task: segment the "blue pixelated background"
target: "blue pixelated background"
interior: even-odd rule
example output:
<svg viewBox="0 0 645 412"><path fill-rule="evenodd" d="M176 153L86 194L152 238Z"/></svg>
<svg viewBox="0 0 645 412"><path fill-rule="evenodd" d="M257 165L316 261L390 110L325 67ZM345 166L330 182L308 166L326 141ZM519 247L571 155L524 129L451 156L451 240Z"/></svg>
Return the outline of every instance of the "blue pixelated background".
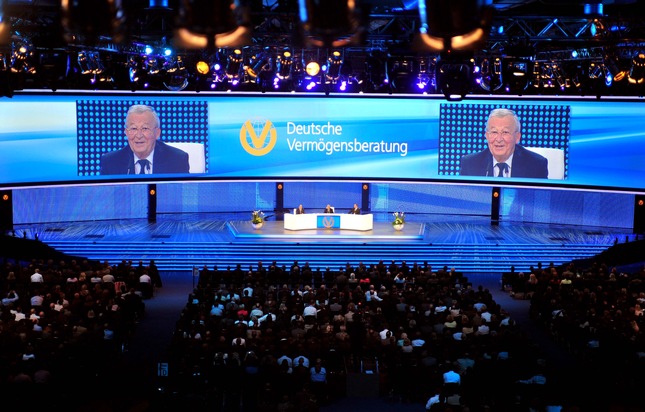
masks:
<svg viewBox="0 0 645 412"><path fill-rule="evenodd" d="M566 105L527 105L505 104L498 105L480 104L440 104L439 128L438 175L459 175L460 160L464 155L486 149L487 145L484 133L489 112L495 108L504 108L514 110L521 122L521 139L519 144L523 146L560 149L564 151L565 161L564 180L568 174L569 141L570 131L570 107Z"/></svg>
<svg viewBox="0 0 645 412"><path fill-rule="evenodd" d="M78 159L78 176L98 176L100 168L100 158L101 154L122 148L128 143L124 131L124 123L128 108L134 104L144 104L153 107L159 115L162 131L160 140L167 142L181 142L200 143L204 145L206 159L208 159L208 104L204 100L178 100L151 101L143 100L76 100ZM206 162L206 172L208 172L208 162Z"/></svg>

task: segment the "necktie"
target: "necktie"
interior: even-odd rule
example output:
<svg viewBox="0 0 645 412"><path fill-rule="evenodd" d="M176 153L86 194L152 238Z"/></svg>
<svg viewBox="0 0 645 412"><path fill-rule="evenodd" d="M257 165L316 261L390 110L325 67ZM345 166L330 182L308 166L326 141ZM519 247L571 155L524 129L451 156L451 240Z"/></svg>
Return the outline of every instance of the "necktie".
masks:
<svg viewBox="0 0 645 412"><path fill-rule="evenodd" d="M147 159L142 159L137 161L137 162L140 166L140 169L138 174L145 174L146 169L149 167L150 163Z"/></svg>
<svg viewBox="0 0 645 412"><path fill-rule="evenodd" d="M505 163L497 163L497 168L498 166L499 172L498 177L505 177L505 174L508 170L508 165Z"/></svg>

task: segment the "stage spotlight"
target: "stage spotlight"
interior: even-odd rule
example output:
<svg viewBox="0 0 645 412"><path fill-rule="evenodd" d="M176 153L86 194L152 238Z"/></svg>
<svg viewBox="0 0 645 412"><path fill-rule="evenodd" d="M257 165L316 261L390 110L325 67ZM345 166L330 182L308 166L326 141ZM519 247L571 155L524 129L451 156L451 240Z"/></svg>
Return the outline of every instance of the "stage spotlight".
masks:
<svg viewBox="0 0 645 412"><path fill-rule="evenodd" d="M127 64L131 88L133 91L139 89L147 89L151 86L148 80L148 75L145 63L143 59L139 56L134 55L130 56Z"/></svg>
<svg viewBox="0 0 645 412"><path fill-rule="evenodd" d="M369 11L368 5L363 0L299 0L299 25L302 42L307 46L337 48L363 43L367 32L366 22Z"/></svg>
<svg viewBox="0 0 645 412"><path fill-rule="evenodd" d="M586 15L603 15L603 3L599 1L596 1L592 3L585 3L583 7L583 13Z"/></svg>
<svg viewBox="0 0 645 412"><path fill-rule="evenodd" d="M77 56L77 60L80 70L81 74L85 75L88 74L92 73L93 69L91 65L90 59L88 55L88 52L84 51L80 51Z"/></svg>
<svg viewBox="0 0 645 412"><path fill-rule="evenodd" d="M387 63L387 75L391 88L400 92L409 92L414 90L416 79L417 81L417 73L415 60L415 56L409 56L404 55L400 56L391 56Z"/></svg>
<svg viewBox="0 0 645 412"><path fill-rule="evenodd" d="M531 65L531 62L527 60L515 59L504 59L502 74L506 92L516 93L520 93L528 88L530 78L529 73Z"/></svg>
<svg viewBox="0 0 645 412"><path fill-rule="evenodd" d="M440 60L437 63L437 87L444 95L449 100L459 100L464 98L472 89L473 80L474 62L472 59L466 60L458 60L454 59Z"/></svg>
<svg viewBox="0 0 645 412"><path fill-rule="evenodd" d="M241 49L234 49L227 57L227 62L225 68L225 72L226 78L230 84L234 86L239 83L242 70L243 57Z"/></svg>
<svg viewBox="0 0 645 412"><path fill-rule="evenodd" d="M584 91L590 94L598 96L602 95L604 90L612 84L613 76L609 75L609 83L607 83L607 72L605 64L602 62L595 62L591 61L586 69L586 77L583 69L583 72L580 76L581 85Z"/></svg>
<svg viewBox="0 0 645 412"><path fill-rule="evenodd" d="M179 47L193 49L209 49L225 47L240 47L251 43L251 33L250 2L246 0L182 0L179 9L179 14L175 36L175 41Z"/></svg>
<svg viewBox="0 0 645 412"><path fill-rule="evenodd" d="M282 89L289 91L294 91L294 60L292 51L288 48L285 48L276 60L276 67L275 76L273 82L273 88L277 90Z"/></svg>
<svg viewBox="0 0 645 412"><path fill-rule="evenodd" d="M389 87L389 81L387 71L387 61L385 53L379 49L370 50L369 56L365 59L365 78L359 81L361 85L361 90L366 92L379 91L382 89Z"/></svg>
<svg viewBox="0 0 645 412"><path fill-rule="evenodd" d="M628 82L631 84L641 84L645 83L645 53L639 52L632 60L632 66L628 73Z"/></svg>
<svg viewBox="0 0 645 412"><path fill-rule="evenodd" d="M502 60L498 57L493 58L484 58L480 66L479 77L476 81L483 90L490 92L498 91L503 86L502 79Z"/></svg>
<svg viewBox="0 0 645 412"><path fill-rule="evenodd" d="M38 57L38 71L39 75L36 79L41 87L47 88L55 91L64 86L66 78L68 74L69 60L69 55L65 52L41 51Z"/></svg>
<svg viewBox="0 0 645 412"><path fill-rule="evenodd" d="M205 61L201 60L196 63L196 72L202 75L207 75L210 71L210 65Z"/></svg>
<svg viewBox="0 0 645 412"><path fill-rule="evenodd" d="M343 65L343 58L342 54L340 50L335 50L327 57L327 69L325 73L325 82L329 84L336 84L340 78L341 74L341 70Z"/></svg>
<svg viewBox="0 0 645 412"><path fill-rule="evenodd" d="M436 70L436 58L430 58L420 57L417 62L418 68L417 75L415 83L416 91L423 93L434 92L436 88L435 70Z"/></svg>
<svg viewBox="0 0 645 412"><path fill-rule="evenodd" d="M461 51L478 49L485 41L490 31L493 13L493 8L478 0L457 0L448 2L444 0L419 0L418 7L421 25L419 31L413 40L413 48L419 51L429 51L442 52L450 50Z"/></svg>
<svg viewBox="0 0 645 412"><path fill-rule="evenodd" d="M147 56L144 61L145 67L147 71L149 76L155 76L159 74L161 70L161 66L159 60L156 56Z"/></svg>
<svg viewBox="0 0 645 412"><path fill-rule="evenodd" d="M287 48L283 50L282 54L278 57L276 65L276 78L282 81L291 79L292 74L293 62L293 56L291 50Z"/></svg>
<svg viewBox="0 0 645 412"><path fill-rule="evenodd" d="M247 73L249 77L253 79L257 79L261 77L263 73L271 72L273 67L272 63L271 52L270 48L266 47L257 53L252 55L250 59L249 63L245 68Z"/></svg>
<svg viewBox="0 0 645 412"><path fill-rule="evenodd" d="M295 90L300 91L317 91L321 89L320 86L324 83L323 78L323 74L326 68L319 63L320 56L318 55L319 49L317 49L315 54L304 53L296 58L294 58L294 66L292 70L294 81Z"/></svg>
<svg viewBox="0 0 645 412"><path fill-rule="evenodd" d="M34 52L31 44L20 42L15 42L13 48L11 60L11 72L16 73L35 74L37 70L33 63Z"/></svg>
<svg viewBox="0 0 645 412"><path fill-rule="evenodd" d="M165 62L164 67L165 74L163 84L167 90L174 91L182 91L189 85L188 72L180 55L175 58Z"/></svg>
<svg viewBox="0 0 645 412"><path fill-rule="evenodd" d="M313 77L313 76L317 76L320 72L321 71L321 67L319 63L315 61L310 61L306 64L305 69L305 71L307 75Z"/></svg>

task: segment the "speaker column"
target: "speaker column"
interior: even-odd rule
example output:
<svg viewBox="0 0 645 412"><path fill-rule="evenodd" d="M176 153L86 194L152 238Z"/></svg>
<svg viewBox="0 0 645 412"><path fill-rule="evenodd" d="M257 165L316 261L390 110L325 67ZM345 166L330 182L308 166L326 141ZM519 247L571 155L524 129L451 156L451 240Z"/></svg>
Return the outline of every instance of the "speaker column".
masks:
<svg viewBox="0 0 645 412"><path fill-rule="evenodd" d="M9 231L13 229L13 211L12 190L2 190L0 193L0 230L5 231Z"/></svg>
<svg viewBox="0 0 645 412"><path fill-rule="evenodd" d="M157 206L157 191L156 184L148 184L148 210L147 214L148 218L148 222L152 223L156 222Z"/></svg>
<svg viewBox="0 0 645 412"><path fill-rule="evenodd" d="M361 212L366 213L370 211L370 184L368 183L362 183Z"/></svg>
<svg viewBox="0 0 645 412"><path fill-rule="evenodd" d="M275 216L276 220L280 221L284 220L284 186L283 182L276 182L276 197Z"/></svg>
<svg viewBox="0 0 645 412"><path fill-rule="evenodd" d="M635 195L634 215L633 220L633 233L637 234L645 232L645 195Z"/></svg>
<svg viewBox="0 0 645 412"><path fill-rule="evenodd" d="M500 209L501 187L493 187L491 195L491 225L498 225L500 217Z"/></svg>

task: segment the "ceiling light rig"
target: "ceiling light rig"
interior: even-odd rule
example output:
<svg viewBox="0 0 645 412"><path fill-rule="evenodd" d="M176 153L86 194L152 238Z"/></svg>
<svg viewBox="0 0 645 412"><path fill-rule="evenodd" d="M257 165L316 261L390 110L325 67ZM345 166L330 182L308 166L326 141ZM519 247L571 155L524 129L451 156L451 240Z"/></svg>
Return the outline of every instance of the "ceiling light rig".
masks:
<svg viewBox="0 0 645 412"><path fill-rule="evenodd" d="M499 21L492 22L491 2L500 11L500 3L487 0L424 0L403 2L408 13L372 16L374 0L291 0L287 1L231 0L174 0L143 0L148 6L124 0L61 0L52 12L52 1L0 0L0 96L22 88L146 89L235 91L240 90L268 90L296 92L443 93L451 98L464 98L466 94L484 91L493 94L584 94L641 95L645 86L645 52L642 27L635 20L615 15L613 6L602 13L592 10L574 22L552 20L540 31L540 21L509 17L507 8ZM198 58L204 58L204 70L196 65ZM265 24L257 20L257 7L262 14ZM576 43L563 47L569 39Z"/></svg>

